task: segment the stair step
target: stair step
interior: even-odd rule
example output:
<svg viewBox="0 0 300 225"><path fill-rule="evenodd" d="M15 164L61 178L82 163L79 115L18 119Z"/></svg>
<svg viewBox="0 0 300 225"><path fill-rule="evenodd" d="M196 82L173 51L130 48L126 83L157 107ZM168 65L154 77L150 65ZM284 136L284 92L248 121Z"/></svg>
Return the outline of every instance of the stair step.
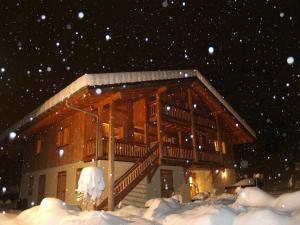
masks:
<svg viewBox="0 0 300 225"><path fill-rule="evenodd" d="M125 197L129 196L128 197L143 198L147 198L147 193L141 193L131 192Z"/></svg>
<svg viewBox="0 0 300 225"><path fill-rule="evenodd" d="M143 194L145 195L139 195L141 196L137 195L128 195L123 199L128 199L140 201L143 201L147 199L147 195Z"/></svg>
<svg viewBox="0 0 300 225"><path fill-rule="evenodd" d="M145 203L135 203L128 201L127 202L124 198L124 200L122 200L122 206L126 206L131 205L138 207L143 208L145 207Z"/></svg>
<svg viewBox="0 0 300 225"><path fill-rule="evenodd" d="M132 205L140 207L144 207L145 202L148 200L148 183L146 177L150 170L155 166L155 162L158 157L158 145L155 141L150 144L150 151L146 153L144 158L142 162L135 163L123 174L123 180L130 176L132 177L134 174L134 178L131 183L118 193L117 194L115 200L117 204L122 199L123 205ZM99 204L97 208L100 209L107 207L108 198L107 198ZM140 174L135 174L138 172Z"/></svg>
<svg viewBox="0 0 300 225"><path fill-rule="evenodd" d="M146 191L147 189L147 187L145 186L137 186L132 190L142 191Z"/></svg>
<svg viewBox="0 0 300 225"><path fill-rule="evenodd" d="M132 198L128 197L127 199L127 197L121 201L125 202L123 203L127 202L128 204L135 205L140 204L144 205L147 200L147 199L136 198Z"/></svg>

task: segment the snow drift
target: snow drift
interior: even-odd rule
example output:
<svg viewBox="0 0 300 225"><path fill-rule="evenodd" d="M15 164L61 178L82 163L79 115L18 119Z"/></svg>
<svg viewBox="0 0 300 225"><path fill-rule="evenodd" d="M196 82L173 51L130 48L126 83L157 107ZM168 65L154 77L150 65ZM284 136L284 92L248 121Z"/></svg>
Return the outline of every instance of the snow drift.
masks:
<svg viewBox="0 0 300 225"><path fill-rule="evenodd" d="M222 196L210 197L205 200L200 200L186 204L182 204L174 198L152 199L146 202L146 208L139 208L132 206L127 206L118 210L113 212L95 211L81 211L65 204L64 202L54 198L45 198L40 205L24 211L17 216L8 213L4 214L0 214L0 225L50 225L54 224L59 225L104 225L141 224L145 225L156 224L166 225L168 224L177 225L181 224L194 225L198 224L205 225L300 225L300 192L288 193L275 198L255 187L241 189L233 204L233 195L223 194Z"/></svg>

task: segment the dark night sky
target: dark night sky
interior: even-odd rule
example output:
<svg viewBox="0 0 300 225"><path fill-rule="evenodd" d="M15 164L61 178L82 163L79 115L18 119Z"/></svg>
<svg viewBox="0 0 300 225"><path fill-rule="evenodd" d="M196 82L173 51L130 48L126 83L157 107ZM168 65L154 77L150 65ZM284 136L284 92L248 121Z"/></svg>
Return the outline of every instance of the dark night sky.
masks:
<svg viewBox="0 0 300 225"><path fill-rule="evenodd" d="M141 1L53 1L32 1L26 0L22 1L2 0L0 6L0 101L0 130L6 128L42 103L84 73L147 70L189 69L194 68L202 72L228 101L248 122L258 132L260 148L273 153L286 146L292 146L300 141L300 102L300 2L296 0L275 1L267 0L234 0L218 1L214 0L196 1L187 0ZM288 57L293 57L295 63L287 64ZM211 45L214 49L214 54L209 54L208 49Z"/></svg>

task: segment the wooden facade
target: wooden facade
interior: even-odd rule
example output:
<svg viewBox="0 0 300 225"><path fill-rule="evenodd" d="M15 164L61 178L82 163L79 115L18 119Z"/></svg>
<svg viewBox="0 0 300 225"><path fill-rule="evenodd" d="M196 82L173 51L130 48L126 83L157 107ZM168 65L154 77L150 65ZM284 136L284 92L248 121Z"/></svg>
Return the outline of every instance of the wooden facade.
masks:
<svg viewBox="0 0 300 225"><path fill-rule="evenodd" d="M222 167L227 158L231 157L232 145L250 141L251 137L242 127L237 127L235 122L221 106L218 107L212 103L213 99L209 99L209 92L201 93L194 86L199 84L192 80L181 82L171 82L167 85L162 85L158 83L156 87L146 88L141 87L124 89L111 93L107 93L103 104L101 97L93 94L93 89L83 91L83 95L89 95L84 106L81 102L83 97L75 99L71 103L91 112L97 112L101 120L99 131L99 159L108 159L110 142L114 142L114 154L116 160L135 161L145 155L149 149L150 144L158 142L160 150L160 159L167 162L173 161L185 164L187 160L194 164L206 162L213 165ZM28 137L25 159L26 163L26 171L38 170L75 162L80 160L89 161L95 157L95 144L96 122L94 118L86 114L69 110L62 104L35 124L22 133ZM110 125L112 120L111 109L114 105L114 129ZM117 93L121 97L114 101L108 99ZM109 135L114 132L113 138Z"/></svg>
<svg viewBox="0 0 300 225"><path fill-rule="evenodd" d="M108 197L101 206L107 205L111 209L120 200L147 174L151 180L151 174L160 165L177 165L187 168L195 167L216 169L231 168L233 160L233 145L249 142L253 141L253 136L242 126L235 119L205 86L195 78L186 78L163 81L141 82L126 85L108 86L101 87L101 95L95 91L98 87L91 87L85 88L74 94L68 100L70 105L98 115L99 119L98 141L96 138L96 119L88 114L72 110L66 106L65 100L43 115L35 122L23 129L22 134L26 139L27 144L24 157L24 172L36 171L81 161L88 162L95 158L96 141L99 143L98 160L109 160L109 184L111 188ZM115 181L114 176L114 161L134 162L133 166L122 176ZM57 190L57 197L64 199L65 171L59 175L59 182ZM44 178L40 177L40 186L39 195L43 195L43 187ZM165 171L164 176L168 176L168 183L172 183L169 172Z"/></svg>

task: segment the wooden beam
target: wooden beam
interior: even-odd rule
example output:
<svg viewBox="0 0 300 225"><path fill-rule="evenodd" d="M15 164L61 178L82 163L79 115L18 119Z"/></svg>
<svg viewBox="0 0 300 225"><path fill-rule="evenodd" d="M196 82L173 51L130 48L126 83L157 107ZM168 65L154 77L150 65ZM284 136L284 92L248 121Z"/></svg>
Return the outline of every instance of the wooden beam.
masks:
<svg viewBox="0 0 300 225"><path fill-rule="evenodd" d="M178 130L177 134L178 132L178 143L181 148L182 144L182 131L180 130Z"/></svg>
<svg viewBox="0 0 300 225"><path fill-rule="evenodd" d="M193 147L194 161L197 162L198 160L198 155L197 140L197 136L195 124L194 111L193 103L192 92L190 88L188 90L188 102L191 115L191 125L192 143Z"/></svg>
<svg viewBox="0 0 300 225"><path fill-rule="evenodd" d="M109 211L113 211L114 209L114 198L113 194L114 184L114 177L115 173L114 168L114 163L115 143L115 136L114 132L115 124L114 126L115 120L115 103L113 100L110 104L109 115L109 121L110 119L109 126L109 142L108 161L108 209Z"/></svg>
<svg viewBox="0 0 300 225"><path fill-rule="evenodd" d="M108 97L98 102L100 103L97 105L103 105L103 106L107 104L111 104L111 102L118 101L116 100L122 99L122 94L121 92L117 92Z"/></svg>
<svg viewBox="0 0 300 225"><path fill-rule="evenodd" d="M161 87L157 89L157 93L158 95L162 94L162 93L167 91L167 87L165 86L161 86Z"/></svg>

